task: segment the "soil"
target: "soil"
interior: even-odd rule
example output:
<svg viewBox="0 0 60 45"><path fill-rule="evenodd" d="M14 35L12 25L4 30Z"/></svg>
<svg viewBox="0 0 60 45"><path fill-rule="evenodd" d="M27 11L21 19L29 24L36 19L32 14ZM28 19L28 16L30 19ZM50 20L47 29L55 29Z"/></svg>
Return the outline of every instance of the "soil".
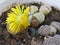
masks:
<svg viewBox="0 0 60 45"><path fill-rule="evenodd" d="M34 40L36 41L41 39L42 41L43 39L43 37L37 34L33 37L32 37L27 33L29 33L28 30L24 31L26 32L18 35L13 35L8 32L6 27L6 23L5 22L7 21L5 21L7 17L7 13L11 10L10 9L2 13L2 15L0 17L0 45L32 45L31 41L32 41L33 38L36 38ZM45 21L39 26L47 24L48 26L52 21L56 21L60 22L60 11L56 9L53 7L52 6L52 11L46 16ZM35 5L39 7L42 6L40 4L36 3L31 3L27 5L26 3L25 6L31 5ZM38 45L38 43L36 44Z"/></svg>

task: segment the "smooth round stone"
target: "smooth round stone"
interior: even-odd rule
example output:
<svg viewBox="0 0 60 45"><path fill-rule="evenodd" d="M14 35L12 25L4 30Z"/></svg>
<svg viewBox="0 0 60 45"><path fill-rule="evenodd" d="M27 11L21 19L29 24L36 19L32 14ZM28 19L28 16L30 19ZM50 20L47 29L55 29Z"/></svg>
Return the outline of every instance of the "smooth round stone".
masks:
<svg viewBox="0 0 60 45"><path fill-rule="evenodd" d="M30 36L35 36L36 30L37 29L35 29L32 27L31 26L28 30Z"/></svg>

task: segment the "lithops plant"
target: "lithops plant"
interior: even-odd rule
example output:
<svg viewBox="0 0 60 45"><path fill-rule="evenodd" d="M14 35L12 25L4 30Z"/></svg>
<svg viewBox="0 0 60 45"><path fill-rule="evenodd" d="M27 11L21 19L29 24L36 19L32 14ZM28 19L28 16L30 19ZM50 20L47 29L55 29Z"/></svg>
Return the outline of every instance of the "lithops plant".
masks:
<svg viewBox="0 0 60 45"><path fill-rule="evenodd" d="M33 15L31 15L33 14L29 15L29 23L31 23Z"/></svg>
<svg viewBox="0 0 60 45"><path fill-rule="evenodd" d="M33 5L30 6L30 10L29 14L33 14L38 11L38 7Z"/></svg>
<svg viewBox="0 0 60 45"><path fill-rule="evenodd" d="M54 41L53 37L50 37L44 40L42 45L56 45L55 41Z"/></svg>
<svg viewBox="0 0 60 45"><path fill-rule="evenodd" d="M45 36L49 35L50 31L49 30L49 26L47 25L42 25L40 28L39 26L38 33L39 34L43 36Z"/></svg>
<svg viewBox="0 0 60 45"><path fill-rule="evenodd" d="M55 40L56 45L60 45L60 35L56 35L52 38Z"/></svg>
<svg viewBox="0 0 60 45"><path fill-rule="evenodd" d="M37 12L39 13L35 13L32 18L32 22L31 23L32 27L36 27L44 21L45 17L43 13Z"/></svg>
<svg viewBox="0 0 60 45"><path fill-rule="evenodd" d="M60 30L60 23L55 21L50 23L52 24L51 25L58 29L59 32Z"/></svg>
<svg viewBox="0 0 60 45"><path fill-rule="evenodd" d="M60 35L55 35L55 36L47 38L44 40L42 45L60 45Z"/></svg>
<svg viewBox="0 0 60 45"><path fill-rule="evenodd" d="M45 36L52 35L56 34L57 30L56 32L56 28L50 25L42 25L38 30L38 34Z"/></svg>
<svg viewBox="0 0 60 45"><path fill-rule="evenodd" d="M50 25L49 28L50 26L50 35L55 35L57 31L57 30L54 26Z"/></svg>
<svg viewBox="0 0 60 45"><path fill-rule="evenodd" d="M41 12L46 15L50 13L52 10L51 6L47 5L42 5L39 10L39 12Z"/></svg>
<svg viewBox="0 0 60 45"><path fill-rule="evenodd" d="M29 18L28 14L29 10L29 5L24 11L24 7L23 5L21 10L21 8L18 4L15 8L11 8L11 12L7 14L9 15L8 16L6 20L7 26L7 28L8 32L14 35L18 33L19 32L20 32L25 29L30 25L28 20Z"/></svg>
<svg viewBox="0 0 60 45"><path fill-rule="evenodd" d="M33 16L30 24L31 24L32 27L36 28L39 24L38 19L37 21L36 17Z"/></svg>

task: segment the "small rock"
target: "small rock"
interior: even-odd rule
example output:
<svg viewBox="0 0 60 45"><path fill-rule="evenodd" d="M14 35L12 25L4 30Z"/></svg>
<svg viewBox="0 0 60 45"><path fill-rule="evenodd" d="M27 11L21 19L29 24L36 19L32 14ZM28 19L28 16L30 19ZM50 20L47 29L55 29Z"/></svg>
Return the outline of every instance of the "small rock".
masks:
<svg viewBox="0 0 60 45"><path fill-rule="evenodd" d="M30 36L34 36L36 32L36 31L37 30L32 27L31 26L28 30Z"/></svg>
<svg viewBox="0 0 60 45"><path fill-rule="evenodd" d="M31 45L42 45L42 40L34 40L34 37L31 42Z"/></svg>
<svg viewBox="0 0 60 45"><path fill-rule="evenodd" d="M0 40L3 40L4 39L3 34L3 30L0 30Z"/></svg>
<svg viewBox="0 0 60 45"><path fill-rule="evenodd" d="M19 41L18 40L17 45L21 45L21 42Z"/></svg>
<svg viewBox="0 0 60 45"><path fill-rule="evenodd" d="M2 28L6 28L6 23L4 22L2 22L1 25Z"/></svg>
<svg viewBox="0 0 60 45"><path fill-rule="evenodd" d="M11 45L11 39L10 38L5 41L6 45Z"/></svg>
<svg viewBox="0 0 60 45"><path fill-rule="evenodd" d="M17 43L15 39L14 39L11 41L11 45L17 45Z"/></svg>
<svg viewBox="0 0 60 45"><path fill-rule="evenodd" d="M23 39L24 43L26 40L27 39Z"/></svg>
<svg viewBox="0 0 60 45"><path fill-rule="evenodd" d="M0 40L0 45L5 45L5 41L4 40Z"/></svg>

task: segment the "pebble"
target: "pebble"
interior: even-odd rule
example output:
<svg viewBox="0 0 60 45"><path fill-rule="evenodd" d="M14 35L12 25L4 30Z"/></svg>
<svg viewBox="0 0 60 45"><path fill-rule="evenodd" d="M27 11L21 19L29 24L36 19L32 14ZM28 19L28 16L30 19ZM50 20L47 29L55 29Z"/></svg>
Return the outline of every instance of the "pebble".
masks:
<svg viewBox="0 0 60 45"><path fill-rule="evenodd" d="M2 22L1 25L2 28L6 28L6 23L4 22Z"/></svg>
<svg viewBox="0 0 60 45"><path fill-rule="evenodd" d="M32 45L42 45L42 40L38 40L32 39L31 44Z"/></svg>
<svg viewBox="0 0 60 45"><path fill-rule="evenodd" d="M3 40L4 39L3 34L3 30L0 30L0 40Z"/></svg>
<svg viewBox="0 0 60 45"><path fill-rule="evenodd" d="M35 36L36 30L37 29L35 29L32 27L31 26L28 30L30 36Z"/></svg>
<svg viewBox="0 0 60 45"><path fill-rule="evenodd" d="M0 40L0 45L5 45L5 41L4 40Z"/></svg>
<svg viewBox="0 0 60 45"><path fill-rule="evenodd" d="M17 43L15 39L14 39L11 41L11 45L17 45Z"/></svg>
<svg viewBox="0 0 60 45"><path fill-rule="evenodd" d="M19 41L18 40L17 45L21 45L21 42Z"/></svg>

